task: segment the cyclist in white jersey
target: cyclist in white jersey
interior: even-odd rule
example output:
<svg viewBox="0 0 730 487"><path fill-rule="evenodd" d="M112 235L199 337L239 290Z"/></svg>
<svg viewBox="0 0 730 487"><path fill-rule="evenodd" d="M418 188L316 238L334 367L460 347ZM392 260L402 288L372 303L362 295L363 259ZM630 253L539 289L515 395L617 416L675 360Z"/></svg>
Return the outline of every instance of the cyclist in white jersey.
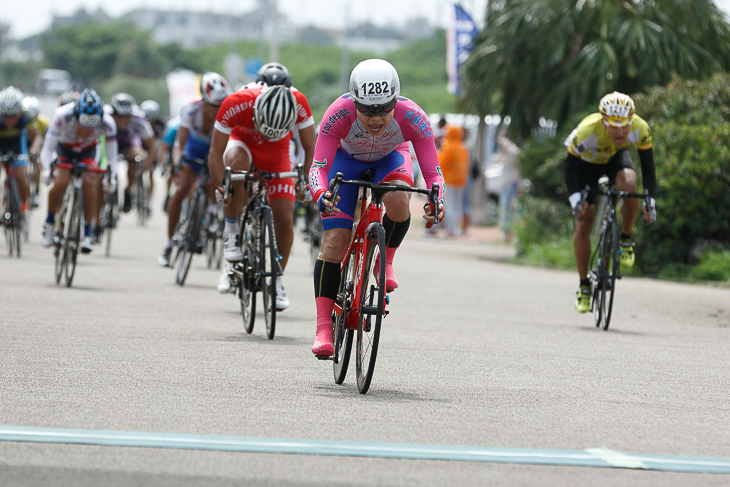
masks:
<svg viewBox="0 0 730 487"><path fill-rule="evenodd" d="M117 138L116 124L110 115L104 113L101 100L93 89L85 89L76 101L59 107L54 114L48 129L41 152L41 164L43 168L42 181L47 184L54 183L49 192L48 201L48 214L42 232L41 243L47 247L52 246L55 215L60 207L65 189L70 181L71 171L76 163L84 165L89 169L83 176L83 197L85 224L85 235L80 247L82 253L90 253L93 247L91 234L94 223L94 215L98 197L97 184L104 170L100 169L96 159L97 143L101 136L106 137L105 148L111 178L105 191L112 192L116 180ZM55 152L58 156L55 168L51 167Z"/></svg>

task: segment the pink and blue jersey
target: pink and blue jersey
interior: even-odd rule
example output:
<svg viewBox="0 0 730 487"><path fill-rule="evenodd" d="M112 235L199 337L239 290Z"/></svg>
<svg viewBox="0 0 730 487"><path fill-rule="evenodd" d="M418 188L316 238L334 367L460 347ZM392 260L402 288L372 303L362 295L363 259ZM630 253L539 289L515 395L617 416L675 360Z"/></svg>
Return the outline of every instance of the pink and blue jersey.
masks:
<svg viewBox="0 0 730 487"><path fill-rule="evenodd" d="M309 187L315 201L328 190L329 180L334 177L334 172L343 172L345 179L358 179L363 170L369 169L373 170L374 182L402 181L413 186L413 172L408 142L412 144L427 187L437 182L440 186L439 199L443 199L444 183L439 164L432 131L428 117L416 103L404 97L399 97L390 122L378 136L371 136L357 118L356 109L348 92L333 102L325 113L321 124L309 177ZM338 207L351 222L357 200L345 201L347 195L344 186L340 193L341 199ZM347 228L347 221L338 222L333 225L327 225L325 220L342 220L344 215L329 214L322 222L327 226Z"/></svg>

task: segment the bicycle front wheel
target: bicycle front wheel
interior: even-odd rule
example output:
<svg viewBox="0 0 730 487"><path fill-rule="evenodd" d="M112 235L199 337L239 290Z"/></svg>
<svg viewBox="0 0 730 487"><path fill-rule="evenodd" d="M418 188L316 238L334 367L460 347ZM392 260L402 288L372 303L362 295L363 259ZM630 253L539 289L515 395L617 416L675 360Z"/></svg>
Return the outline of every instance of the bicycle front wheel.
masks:
<svg viewBox="0 0 730 487"><path fill-rule="evenodd" d="M347 329L347 319L351 309L352 309L353 289L355 278L355 261L354 254L350 253L345 258L342 268L340 284L336 298L336 306L333 315L333 332L335 352L333 364L334 379L336 384L342 384L346 376L350 359L353 337L353 329Z"/></svg>
<svg viewBox="0 0 730 487"><path fill-rule="evenodd" d="M356 372L358 389L361 394L365 394L368 390L372 379L377 355L382 318L384 313L385 301L385 245L384 230L382 226L377 225L369 231L366 241L365 260L362 270L359 293L356 362Z"/></svg>
<svg viewBox="0 0 730 487"><path fill-rule="evenodd" d="M618 230L617 225L613 224L607 226L603 229L599 240L598 255L596 271L596 282L594 283L593 306L595 325L606 331L609 326L611 317L614 295L616 278L618 274L619 265L618 252Z"/></svg>
<svg viewBox="0 0 730 487"><path fill-rule="evenodd" d="M4 221L8 253L11 258L14 254L19 258L21 255L21 233L20 210L20 201L16 180L12 178L8 180L7 191L7 203L5 207Z"/></svg>
<svg viewBox="0 0 730 487"><path fill-rule="evenodd" d="M145 187L144 180L142 176L137 178L135 186L135 195L137 214L137 221L139 226L145 226L147 219L147 209L148 205L147 198L147 191Z"/></svg>
<svg viewBox="0 0 730 487"><path fill-rule="evenodd" d="M279 268L278 253L274 231L271 209L267 207L261 207L259 215L259 232L260 244L259 249L260 279L263 305L266 327L266 334L269 339L273 339L275 334L276 316L276 284Z"/></svg>
<svg viewBox="0 0 730 487"><path fill-rule="evenodd" d="M65 250L67 252L65 268L65 278L66 286L70 287L74 278L77 259L81 239L82 215L82 207L80 193L74 193L70 210L70 224L67 235Z"/></svg>
<svg viewBox="0 0 730 487"><path fill-rule="evenodd" d="M193 200L188 206L186 217L185 221L180 230L181 240L178 244L179 245L178 256L179 260L178 265L177 282L180 286L184 285L187 276L190 268L193 256L197 249L202 217L204 209L202 199L198 193L193 196Z"/></svg>
<svg viewBox="0 0 730 487"><path fill-rule="evenodd" d="M54 268L56 283L60 284L67 261L68 249L66 234L66 228L68 228L67 216L68 214L68 196L64 196L61 208L57 217L58 224L54 230L54 248L55 264Z"/></svg>
<svg viewBox="0 0 730 487"><path fill-rule="evenodd" d="M243 259L240 265L240 270L242 275L239 287L239 298L241 305L244 329L248 334L252 333L255 321L256 305L255 271L256 267L256 221L252 213L246 211L242 220L240 239L242 246Z"/></svg>

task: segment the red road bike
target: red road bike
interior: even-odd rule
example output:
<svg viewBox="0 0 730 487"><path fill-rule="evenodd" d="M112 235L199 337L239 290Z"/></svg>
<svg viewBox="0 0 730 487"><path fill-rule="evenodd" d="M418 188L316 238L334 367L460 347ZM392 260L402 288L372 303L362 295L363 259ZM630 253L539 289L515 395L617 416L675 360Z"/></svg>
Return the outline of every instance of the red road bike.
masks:
<svg viewBox="0 0 730 487"><path fill-rule="evenodd" d="M431 189L423 189L402 185L374 184L365 172L363 176L364 180L343 180L343 173L338 173L330 185L331 201L337 201L337 195L341 184L361 187L360 200L361 216L355 227L349 247L341 265L341 278L333 314L334 344L335 352L333 356L316 356L322 360L333 360L334 379L337 384L343 384L347 371L352 347L353 337L356 333L356 374L358 390L362 395L368 391L373 375L377 355L382 319L389 313L385 308L390 303L385 286L385 231L383 225L383 196L388 192L402 191L427 195L432 214L437 205L440 185L434 183Z"/></svg>

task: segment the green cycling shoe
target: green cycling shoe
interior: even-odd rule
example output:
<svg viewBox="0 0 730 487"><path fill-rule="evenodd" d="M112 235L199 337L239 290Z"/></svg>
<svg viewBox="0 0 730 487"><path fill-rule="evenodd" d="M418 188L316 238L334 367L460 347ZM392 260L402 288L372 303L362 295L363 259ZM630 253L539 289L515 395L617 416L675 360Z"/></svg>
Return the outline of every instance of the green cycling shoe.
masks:
<svg viewBox="0 0 730 487"><path fill-rule="evenodd" d="M633 267L635 260L634 243L629 239L620 239L620 262L622 267L629 268Z"/></svg>
<svg viewBox="0 0 730 487"><path fill-rule="evenodd" d="M575 306L576 311L580 313L585 313L590 311L591 287L587 285L582 285L576 293Z"/></svg>

